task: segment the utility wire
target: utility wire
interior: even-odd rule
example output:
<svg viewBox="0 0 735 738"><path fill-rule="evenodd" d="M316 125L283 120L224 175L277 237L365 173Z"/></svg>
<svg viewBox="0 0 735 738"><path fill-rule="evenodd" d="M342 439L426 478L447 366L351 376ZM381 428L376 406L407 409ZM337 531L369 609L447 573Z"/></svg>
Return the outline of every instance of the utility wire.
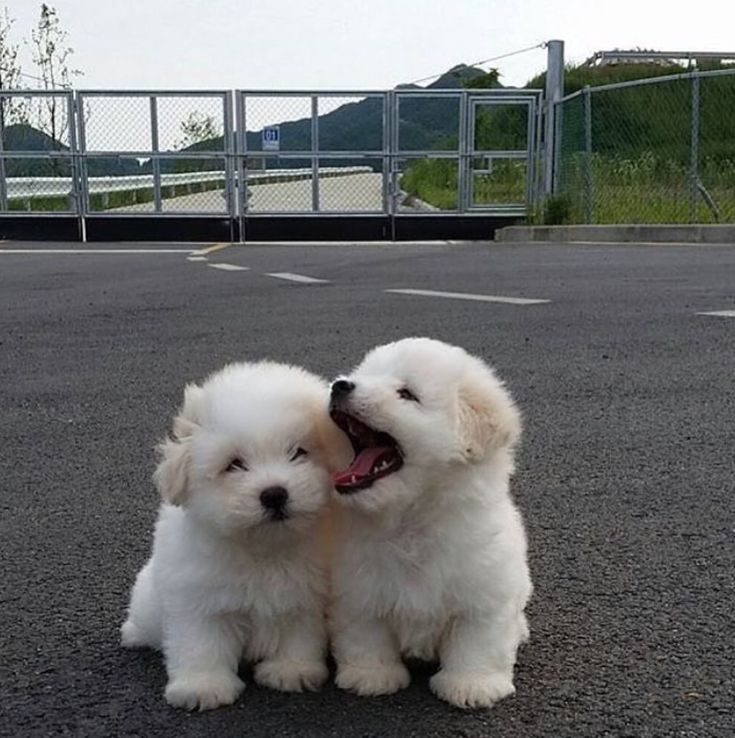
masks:
<svg viewBox="0 0 735 738"><path fill-rule="evenodd" d="M34 80L40 82L45 82L44 78L29 74L21 71L17 73L21 77ZM54 83L53 86L54 88L67 89L71 89L71 84Z"/></svg>
<svg viewBox="0 0 735 738"><path fill-rule="evenodd" d="M546 42L541 42L541 43L528 47L503 54L486 59L474 62L466 66L475 67L481 66L488 63L497 61L537 49L546 47ZM446 69L445 71L418 79L408 83L412 85L427 81L441 76L446 73Z"/></svg>

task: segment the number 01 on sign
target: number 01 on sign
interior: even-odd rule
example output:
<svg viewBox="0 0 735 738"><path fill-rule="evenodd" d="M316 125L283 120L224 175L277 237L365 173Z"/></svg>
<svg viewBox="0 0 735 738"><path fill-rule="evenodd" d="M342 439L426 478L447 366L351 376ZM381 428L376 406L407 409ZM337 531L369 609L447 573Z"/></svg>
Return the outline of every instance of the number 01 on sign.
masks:
<svg viewBox="0 0 735 738"><path fill-rule="evenodd" d="M276 125L277 126L268 126L262 129L262 151L278 151L280 148L280 127Z"/></svg>

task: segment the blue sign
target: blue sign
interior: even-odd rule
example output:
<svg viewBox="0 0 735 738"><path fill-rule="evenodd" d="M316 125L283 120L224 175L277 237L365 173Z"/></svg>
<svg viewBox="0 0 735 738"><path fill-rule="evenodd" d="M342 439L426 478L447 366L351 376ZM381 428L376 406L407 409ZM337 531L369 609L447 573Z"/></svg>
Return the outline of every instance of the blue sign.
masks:
<svg viewBox="0 0 735 738"><path fill-rule="evenodd" d="M262 129L262 149L265 151L278 151L280 147L280 127L277 125L273 126L268 126Z"/></svg>

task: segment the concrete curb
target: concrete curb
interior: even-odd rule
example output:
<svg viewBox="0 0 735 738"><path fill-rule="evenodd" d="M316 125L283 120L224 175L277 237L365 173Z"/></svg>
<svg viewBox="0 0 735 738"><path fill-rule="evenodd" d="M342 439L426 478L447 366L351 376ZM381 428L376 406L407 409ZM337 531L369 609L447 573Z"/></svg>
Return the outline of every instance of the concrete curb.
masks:
<svg viewBox="0 0 735 738"><path fill-rule="evenodd" d="M598 225L546 226L512 226L500 229L495 234L495 242L551 242L624 243L628 242L667 243L730 244L735 244L735 223L721 225Z"/></svg>

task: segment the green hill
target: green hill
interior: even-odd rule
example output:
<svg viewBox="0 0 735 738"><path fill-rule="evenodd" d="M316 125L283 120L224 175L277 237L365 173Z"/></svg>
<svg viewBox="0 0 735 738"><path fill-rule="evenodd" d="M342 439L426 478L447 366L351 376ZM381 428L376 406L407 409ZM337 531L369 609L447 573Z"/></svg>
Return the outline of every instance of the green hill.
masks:
<svg viewBox="0 0 735 738"><path fill-rule="evenodd" d="M45 133L27 124L15 124L5 128L3 142L5 151L44 152L57 152L61 154L70 154L69 147L55 140ZM40 177L65 177L71 175L71 164L70 157L40 159L36 158L14 159L5 159L6 176L11 177L31 176ZM136 161L120 159L116 157L95 157L88 160L88 176L121 176L141 173L140 167Z"/></svg>
<svg viewBox="0 0 735 738"><path fill-rule="evenodd" d="M369 97L364 99L342 105L338 108L319 117L319 149L329 151L383 151L383 103L381 98ZM436 97L423 100L405 99L400 104L400 145L403 150L432 150L446 145L448 137L456 134L459 125L457 101ZM281 152L311 150L311 118L280 122ZM460 89L466 82L485 76L483 71L464 65L456 65L430 85L427 89ZM162 171L208 170L222 167L218 160L182 161L162 162ZM343 159L321 159L322 166L355 165L362 163L380 168L383 162L377 159L366 162L362 159L347 160ZM191 151L221 150L224 140L220 137L192 145L182 150L182 154ZM262 132L249 130L246 135L247 150L257 155L262 152ZM283 159L277 165L282 168L299 168L311 165L308 161ZM414 85L401 85L397 89L419 89Z"/></svg>

